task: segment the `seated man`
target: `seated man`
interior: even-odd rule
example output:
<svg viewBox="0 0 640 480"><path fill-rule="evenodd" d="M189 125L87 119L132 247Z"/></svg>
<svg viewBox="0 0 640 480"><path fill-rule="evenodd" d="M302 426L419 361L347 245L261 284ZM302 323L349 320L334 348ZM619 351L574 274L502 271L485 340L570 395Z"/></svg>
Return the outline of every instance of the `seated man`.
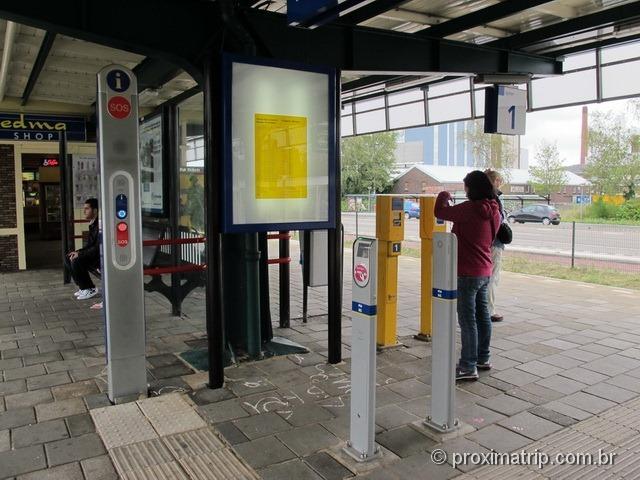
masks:
<svg viewBox="0 0 640 480"><path fill-rule="evenodd" d="M98 201L94 198L90 198L85 201L83 212L85 219L89 221L89 233L88 240L85 246L79 250L68 253L65 258L65 267L69 270L71 275L79 290L74 293L78 300L84 300L94 297L98 292L89 274L89 269L96 269L100 267L100 245L98 219Z"/></svg>

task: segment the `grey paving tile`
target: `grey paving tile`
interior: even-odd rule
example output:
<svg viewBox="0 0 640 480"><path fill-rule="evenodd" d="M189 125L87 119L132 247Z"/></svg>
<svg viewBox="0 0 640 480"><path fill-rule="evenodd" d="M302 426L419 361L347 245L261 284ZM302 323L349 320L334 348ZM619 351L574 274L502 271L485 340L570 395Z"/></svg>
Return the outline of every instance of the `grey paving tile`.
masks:
<svg viewBox="0 0 640 480"><path fill-rule="evenodd" d="M54 420L46 422L36 423L13 429L12 434L13 448L16 449L54 441L70 437L69 436L64 420Z"/></svg>
<svg viewBox="0 0 640 480"><path fill-rule="evenodd" d="M568 378L557 375L555 375L539 380L535 383L544 387L557 391L566 395L574 393L581 390L587 386L587 385Z"/></svg>
<svg viewBox="0 0 640 480"><path fill-rule="evenodd" d="M387 405L387 406L376 409L376 416L375 423L385 429L389 429L417 421L421 418L408 412L397 405Z"/></svg>
<svg viewBox="0 0 640 480"><path fill-rule="evenodd" d="M313 423L318 423L325 420L329 420L334 417L329 411L317 405L309 403L298 406L296 406L284 411L278 411L277 413L289 423L296 427Z"/></svg>
<svg viewBox="0 0 640 480"><path fill-rule="evenodd" d="M100 438L95 434L88 434L82 436L56 441L45 445L49 465L54 466L104 455L106 451Z"/></svg>
<svg viewBox="0 0 640 480"><path fill-rule="evenodd" d="M337 461L331 456L324 452L320 452L309 456L303 459L313 470L326 480L341 480L346 478L350 478L354 475L350 471Z"/></svg>
<svg viewBox="0 0 640 480"><path fill-rule="evenodd" d="M35 423L36 419L33 407L29 407L25 408L22 408L0 412L0 430L3 430L17 427L29 424Z"/></svg>
<svg viewBox="0 0 640 480"><path fill-rule="evenodd" d="M492 410L507 416L510 416L527 409L533 406L533 404L510 395L502 394L490 398L479 401L478 404Z"/></svg>
<svg viewBox="0 0 640 480"><path fill-rule="evenodd" d="M81 468L79 463L69 463L69 464L38 471L19 476L17 480L82 480L84 479Z"/></svg>
<svg viewBox="0 0 640 480"><path fill-rule="evenodd" d="M240 405L240 399L231 399L198 407L198 412L202 414L206 420L207 420L211 423L218 423L250 416Z"/></svg>
<svg viewBox="0 0 640 480"><path fill-rule="evenodd" d="M49 403L53 401L53 398L50 391L45 389L39 390L8 395L5 397L5 401L7 410L35 406L44 403Z"/></svg>
<svg viewBox="0 0 640 480"><path fill-rule="evenodd" d="M6 381L18 379L22 379L42 375L46 373L43 365L33 365L31 366L25 367L8 370L4 372L4 377Z"/></svg>
<svg viewBox="0 0 640 480"><path fill-rule="evenodd" d="M244 443L250 440L231 422L221 423L216 425L216 430L229 444L234 445Z"/></svg>
<svg viewBox="0 0 640 480"><path fill-rule="evenodd" d="M340 442L340 440L320 425L311 425L298 428L277 434L277 437L291 450L299 456L306 456L321 450L332 447Z"/></svg>
<svg viewBox="0 0 640 480"><path fill-rule="evenodd" d="M11 449L10 432L10 430L6 429L8 430L1 430L0 433L0 452L3 452Z"/></svg>
<svg viewBox="0 0 640 480"><path fill-rule="evenodd" d="M540 379L540 377L526 372L524 372L515 368L510 369L490 374L492 377L503 381L516 386L522 386L536 381Z"/></svg>
<svg viewBox="0 0 640 480"><path fill-rule="evenodd" d="M498 452L511 452L531 443L531 439L503 427L495 425L491 425L465 437L483 446L488 449L492 449Z"/></svg>
<svg viewBox="0 0 640 480"><path fill-rule="evenodd" d="M590 370L610 376L614 376L636 368L640 367L640 361L619 355L610 355L584 364L583 367Z"/></svg>
<svg viewBox="0 0 640 480"><path fill-rule="evenodd" d="M393 462L384 469L393 475L398 479L441 479L445 480L454 477L460 473L448 465L437 465L432 462L429 454L418 454L410 457Z"/></svg>
<svg viewBox="0 0 640 480"><path fill-rule="evenodd" d="M539 343L549 346L563 350L567 350L579 347L581 345L574 343L568 341L557 339L551 339Z"/></svg>
<svg viewBox="0 0 640 480"><path fill-rule="evenodd" d="M531 374L535 375L539 377L545 378L558 373L564 369L539 361L535 360L516 366L515 368Z"/></svg>
<svg viewBox="0 0 640 480"><path fill-rule="evenodd" d="M605 382L640 394L640 379L631 376L626 374L622 374L608 379Z"/></svg>
<svg viewBox="0 0 640 480"><path fill-rule="evenodd" d="M603 381L610 377L604 375L585 368L578 367L576 368L571 368L560 372L559 375L569 378L573 379L580 382L588 385L592 385Z"/></svg>
<svg viewBox="0 0 640 480"><path fill-rule="evenodd" d="M525 362L529 362L534 360L540 357L540 355L530 352L521 348L510 350L502 352L500 355L501 356L520 363Z"/></svg>
<svg viewBox="0 0 640 480"><path fill-rule="evenodd" d="M638 396L638 393L607 383L597 383L583 390L584 392L618 403L622 403Z"/></svg>
<svg viewBox="0 0 640 480"><path fill-rule="evenodd" d="M522 412L518 414L498 422L498 424L519 434L527 437L533 440L538 440L555 432L563 428L561 425L527 412Z"/></svg>
<svg viewBox="0 0 640 480"><path fill-rule="evenodd" d="M298 480L322 480L322 477L301 460L291 460L287 462L267 467L260 470L259 471L260 476L265 480L280 480L284 478L290 478Z"/></svg>
<svg viewBox="0 0 640 480"><path fill-rule="evenodd" d="M578 392L563 398L559 401L566 404L594 414L599 413L616 405L614 402L583 392Z"/></svg>
<svg viewBox="0 0 640 480"><path fill-rule="evenodd" d="M34 390L51 387L64 384L72 382L67 372L60 372L58 373L28 378L27 381L27 388L30 390Z"/></svg>
<svg viewBox="0 0 640 480"><path fill-rule="evenodd" d="M89 413L84 414L76 415L64 418L70 433L72 437L80 436L89 433L95 432L95 426L91 417Z"/></svg>
<svg viewBox="0 0 640 480"><path fill-rule="evenodd" d="M238 445L234 445L234 448L245 461L254 468L259 469L274 464L278 464L287 460L293 459L297 456L278 439L274 436L270 436L247 442Z"/></svg>
<svg viewBox="0 0 640 480"><path fill-rule="evenodd" d="M57 386L51 389L53 395L57 401L73 398L80 398L94 394L100 393L94 380L85 380L85 381Z"/></svg>
<svg viewBox="0 0 640 480"><path fill-rule="evenodd" d="M20 449L7 451L0 454L0 478L10 478L19 475L47 468L47 464L44 449L41 445Z"/></svg>
<svg viewBox="0 0 640 480"><path fill-rule="evenodd" d="M86 412L86 407L82 399L76 399L71 399L59 401L52 403L38 405L35 407L38 421L44 421L53 419L66 417Z"/></svg>
<svg viewBox="0 0 640 480"><path fill-rule="evenodd" d="M465 473L478 467L470 462L464 462L464 454L488 454L489 450L474 442L464 437L458 437L436 445L430 450L441 449L447 453L447 463L452 466L454 461L458 463L455 467Z"/></svg>
<svg viewBox="0 0 640 480"><path fill-rule="evenodd" d="M205 405L235 398L234 394L226 388L212 389L206 388L205 388L191 392L189 395L196 405Z"/></svg>
<svg viewBox="0 0 640 480"><path fill-rule="evenodd" d="M560 354L556 354L547 356L542 356L538 361L559 367L564 370L576 367L580 365L585 362L582 360L576 359L566 355L564 353Z"/></svg>
<svg viewBox="0 0 640 480"><path fill-rule="evenodd" d="M6 382L0 382L0 395L7 395L14 394L26 391L26 382L22 379L17 379L19 380L14 380Z"/></svg>
<svg viewBox="0 0 640 480"><path fill-rule="evenodd" d="M416 379L408 379L389 384L387 388L401 395L407 399L411 399L427 395L431 393L431 388Z"/></svg>
<svg viewBox="0 0 640 480"><path fill-rule="evenodd" d="M400 427L392 429L377 435L375 441L400 457L405 458L426 450L436 444L435 441L427 437L408 425L405 425Z"/></svg>
<svg viewBox="0 0 640 480"><path fill-rule="evenodd" d="M544 406L537 406L527 411L530 413L537 416L559 425L566 427L576 424L577 420L573 418L555 411L549 409Z"/></svg>
<svg viewBox="0 0 640 480"><path fill-rule="evenodd" d="M111 460L108 455L103 455L87 459L81 461L81 465L84 476L87 480L116 480L119 478Z"/></svg>
<svg viewBox="0 0 640 480"><path fill-rule="evenodd" d="M464 406L464 408L456 408L456 414L462 422L469 424L479 429L503 419L505 416L496 412L479 405L472 404Z"/></svg>
<svg viewBox="0 0 640 480"><path fill-rule="evenodd" d="M541 407L545 408L569 417L579 421L584 420L591 417L593 415L588 412L562 402L558 400L547 403Z"/></svg>
<svg viewBox="0 0 640 480"><path fill-rule="evenodd" d="M244 435L253 440L257 438L270 435L288 430L292 428L290 424L285 421L281 416L274 412L270 412L236 420L233 423Z"/></svg>

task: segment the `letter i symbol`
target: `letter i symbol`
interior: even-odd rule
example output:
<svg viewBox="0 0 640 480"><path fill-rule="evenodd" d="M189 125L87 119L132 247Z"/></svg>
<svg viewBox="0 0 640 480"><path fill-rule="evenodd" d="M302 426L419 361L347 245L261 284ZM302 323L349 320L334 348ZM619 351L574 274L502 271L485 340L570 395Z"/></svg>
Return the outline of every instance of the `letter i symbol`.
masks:
<svg viewBox="0 0 640 480"><path fill-rule="evenodd" d="M116 72L115 77L116 75L116 90L118 91L122 89L121 81L121 76L120 72Z"/></svg>

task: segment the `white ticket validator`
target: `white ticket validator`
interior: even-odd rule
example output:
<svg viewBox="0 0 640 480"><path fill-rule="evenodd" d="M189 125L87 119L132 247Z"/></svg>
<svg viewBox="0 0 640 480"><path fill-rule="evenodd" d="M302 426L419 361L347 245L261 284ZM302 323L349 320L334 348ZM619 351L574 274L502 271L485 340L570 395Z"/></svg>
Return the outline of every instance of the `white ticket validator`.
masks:
<svg viewBox="0 0 640 480"><path fill-rule="evenodd" d="M147 394L145 347L144 296L140 203L140 177L138 139L138 106L137 83L135 76L128 68L112 64L98 72L98 113L99 133L98 137L101 187L102 243L103 248L102 267L108 379L108 395L111 402L118 403L131 400Z"/></svg>
<svg viewBox="0 0 640 480"><path fill-rule="evenodd" d="M455 370L456 366L455 349L455 342L457 303L457 239L455 234L447 232L433 232L433 283L432 298L433 318L432 353L431 415L426 418L425 425L440 433L446 433L454 431L459 425L458 420L454 418L455 410Z"/></svg>
<svg viewBox="0 0 640 480"><path fill-rule="evenodd" d="M353 244L352 283L352 341L350 439L344 451L358 462L368 461L380 457L381 451L375 442L375 406L376 384L376 321L377 307L376 303L377 287L377 242L375 238L358 237Z"/></svg>

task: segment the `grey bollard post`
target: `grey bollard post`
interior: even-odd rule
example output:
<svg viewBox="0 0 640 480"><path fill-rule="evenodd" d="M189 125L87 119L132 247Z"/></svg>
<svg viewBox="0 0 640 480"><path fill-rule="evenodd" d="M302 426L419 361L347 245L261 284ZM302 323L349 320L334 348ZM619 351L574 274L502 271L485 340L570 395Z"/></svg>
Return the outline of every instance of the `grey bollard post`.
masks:
<svg viewBox="0 0 640 480"><path fill-rule="evenodd" d="M455 416L455 383L456 355L455 345L457 292L457 238L453 233L443 232L433 232L433 309L431 415L426 418L425 425L438 432L443 433L451 432L457 428L459 423Z"/></svg>
<svg viewBox="0 0 640 480"><path fill-rule="evenodd" d="M376 384L376 303L377 283L376 278L377 264L377 241L372 238L358 237L353 245L352 280L352 340L350 438L344 451L358 462L367 462L380 456L380 449L375 442L375 406Z"/></svg>

